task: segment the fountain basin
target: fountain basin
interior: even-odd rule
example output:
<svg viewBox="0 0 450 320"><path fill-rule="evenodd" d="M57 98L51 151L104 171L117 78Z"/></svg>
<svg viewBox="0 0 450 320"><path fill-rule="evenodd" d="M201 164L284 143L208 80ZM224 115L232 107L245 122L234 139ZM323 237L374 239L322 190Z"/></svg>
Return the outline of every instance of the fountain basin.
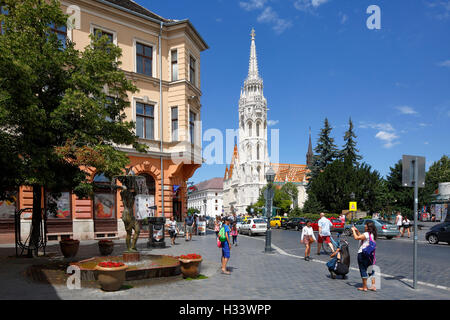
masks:
<svg viewBox="0 0 450 320"><path fill-rule="evenodd" d="M126 281L137 280L161 277L167 277L179 275L181 272L180 267L180 263L177 258L166 255L153 255L141 254L139 262L124 262L122 256L95 257L77 262L71 263L71 265L79 266L81 273L81 280L90 281L94 281L98 279L98 271L94 269L100 262L109 261L126 263L128 267L126 271L125 278Z"/></svg>

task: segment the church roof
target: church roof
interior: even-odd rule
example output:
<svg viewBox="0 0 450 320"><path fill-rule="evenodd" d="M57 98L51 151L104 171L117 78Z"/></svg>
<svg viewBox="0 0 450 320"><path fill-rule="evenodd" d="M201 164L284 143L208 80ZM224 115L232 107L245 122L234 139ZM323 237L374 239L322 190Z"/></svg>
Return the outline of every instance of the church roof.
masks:
<svg viewBox="0 0 450 320"><path fill-rule="evenodd" d="M274 182L304 182L306 177L307 170L307 165L299 164L282 164L272 163L271 165L276 174Z"/></svg>
<svg viewBox="0 0 450 320"><path fill-rule="evenodd" d="M224 179L220 177L216 177L199 183L195 185L197 191L200 191L214 189L223 189L223 181Z"/></svg>

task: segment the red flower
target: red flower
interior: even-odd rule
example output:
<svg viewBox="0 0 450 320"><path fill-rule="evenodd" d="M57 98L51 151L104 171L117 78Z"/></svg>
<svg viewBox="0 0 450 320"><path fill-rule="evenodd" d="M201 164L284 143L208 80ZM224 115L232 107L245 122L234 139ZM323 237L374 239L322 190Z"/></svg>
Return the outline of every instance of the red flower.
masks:
<svg viewBox="0 0 450 320"><path fill-rule="evenodd" d="M125 265L124 264L120 262L116 262L108 261L107 262L103 262L99 263L99 265L100 267L109 268L121 267Z"/></svg>
<svg viewBox="0 0 450 320"><path fill-rule="evenodd" d="M191 260L196 259L200 259L201 257L202 256L194 253L190 253L192 254L183 255L179 256L179 258L184 259Z"/></svg>

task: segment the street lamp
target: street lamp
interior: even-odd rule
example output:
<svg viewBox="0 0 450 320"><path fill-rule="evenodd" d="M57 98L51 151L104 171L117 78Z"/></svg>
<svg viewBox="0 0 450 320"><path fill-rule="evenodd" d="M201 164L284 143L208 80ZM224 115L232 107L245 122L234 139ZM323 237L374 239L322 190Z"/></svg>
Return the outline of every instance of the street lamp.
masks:
<svg viewBox="0 0 450 320"><path fill-rule="evenodd" d="M265 175L266 179L268 183L268 187L266 190L265 198L266 200L266 206L267 226L265 246L265 253L269 253L272 251L271 244L271 235L270 220L272 209L273 193L273 184L275 177L276 174L272 168L273 167L269 167L269 168Z"/></svg>

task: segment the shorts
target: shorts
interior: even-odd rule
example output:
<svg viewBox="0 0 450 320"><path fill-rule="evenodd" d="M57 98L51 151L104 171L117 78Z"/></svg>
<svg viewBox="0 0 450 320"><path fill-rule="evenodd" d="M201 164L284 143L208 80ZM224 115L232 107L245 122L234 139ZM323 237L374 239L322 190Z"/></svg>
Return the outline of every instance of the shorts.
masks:
<svg viewBox="0 0 450 320"><path fill-rule="evenodd" d="M322 243L324 242L328 244L332 241L330 241L330 236L323 236L319 235L318 238L318 243Z"/></svg>
<svg viewBox="0 0 450 320"><path fill-rule="evenodd" d="M192 225L190 226L186 225L186 233L192 234L193 230L193 226Z"/></svg>
<svg viewBox="0 0 450 320"><path fill-rule="evenodd" d="M313 241L310 241L314 239L308 235L305 235L303 241L304 244L307 245L311 243L311 242Z"/></svg>
<svg viewBox="0 0 450 320"><path fill-rule="evenodd" d="M222 257L228 259L230 258L230 250L229 245L227 241L223 242L222 243Z"/></svg>
<svg viewBox="0 0 450 320"><path fill-rule="evenodd" d="M170 238L176 238L176 231L174 230L169 230L168 233L169 231Z"/></svg>

